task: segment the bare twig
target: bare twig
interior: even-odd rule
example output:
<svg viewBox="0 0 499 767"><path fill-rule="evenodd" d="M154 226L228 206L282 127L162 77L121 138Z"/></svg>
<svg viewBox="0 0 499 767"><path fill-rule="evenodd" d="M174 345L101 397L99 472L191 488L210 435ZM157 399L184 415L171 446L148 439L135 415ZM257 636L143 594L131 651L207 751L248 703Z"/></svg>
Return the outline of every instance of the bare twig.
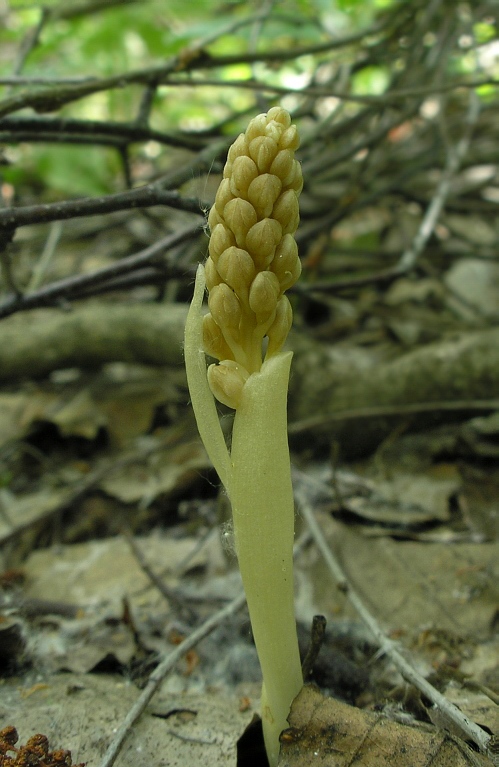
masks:
<svg viewBox="0 0 499 767"><path fill-rule="evenodd" d="M228 604L216 612L177 646L158 666L150 676L147 684L119 727L101 762L99 767L111 767L116 759L125 739L139 718L165 678L181 658L227 619L239 611L245 605L245 596L243 591Z"/></svg>
<svg viewBox="0 0 499 767"><path fill-rule="evenodd" d="M440 182L413 241L410 246L402 255L395 269L399 273L404 273L412 269L434 230L444 206L454 178L469 147L474 127L478 119L480 108L480 102L478 96L471 91L468 112L465 123L466 129L464 134L456 146L448 148L447 161Z"/></svg>
<svg viewBox="0 0 499 767"><path fill-rule="evenodd" d="M321 649L324 641L327 622L325 617L322 615L314 615L312 623L310 642L304 660L303 658L302 667L303 678L306 683L313 670L314 665Z"/></svg>
<svg viewBox="0 0 499 767"><path fill-rule="evenodd" d="M100 197L86 198L54 203L11 208L0 210L0 227L10 228L32 224L45 223L79 217L105 214L121 210L162 205L196 214L202 215L198 200L182 197L177 191L163 190L158 184L148 184L139 188Z"/></svg>
<svg viewBox="0 0 499 767"><path fill-rule="evenodd" d="M143 554L139 546L130 532L124 530L123 534L139 565L149 579L163 596L177 611L180 615L184 615L191 621L195 616L194 611L186 605L185 600L178 596L173 589L169 588L150 566Z"/></svg>
<svg viewBox="0 0 499 767"><path fill-rule="evenodd" d="M53 140L62 143L76 142L94 144L110 144L121 145L125 143L152 141L165 145L190 149L197 151L203 148L205 142L196 137L178 133L169 133L152 129L143 123L141 111L136 122L122 123L110 121L98 121L70 118L30 116L9 116L0 120L0 140L8 143L28 140L40 142ZM155 89L146 88L144 93L149 93Z"/></svg>
<svg viewBox="0 0 499 767"><path fill-rule="evenodd" d="M19 76L23 69L29 55L37 45L43 28L49 16L48 10L42 8L38 23L33 27L29 31L22 42L19 49L16 61L14 65L14 70L15 76Z"/></svg>
<svg viewBox="0 0 499 767"><path fill-rule="evenodd" d="M331 574L337 585L344 593L363 621L367 625L383 653L387 655L405 679L416 687L440 709L462 734L463 738L473 741L484 755L489 753L488 746L490 739L490 735L464 715L456 706L449 701L418 673L402 654L395 643L386 636L373 615L369 611L351 585L329 546L323 533L314 515L313 510L302 487L297 487L295 493L299 504L300 510L306 521L314 540L322 555Z"/></svg>
<svg viewBox="0 0 499 767"><path fill-rule="evenodd" d="M26 295L15 295L4 300L0 305L0 318L5 317L20 311L53 304L62 299L66 301L74 298L91 287L129 273L162 258L167 251L198 236L202 230L202 225L198 224L182 230L174 234L170 234L140 252L124 258L109 266L97 270L89 274L77 275L57 281ZM178 272L173 264L169 266L170 275ZM181 268L181 274L185 275L187 269Z"/></svg>
<svg viewBox="0 0 499 767"><path fill-rule="evenodd" d="M50 227L48 236L44 247L39 259L35 265L27 290L28 294L34 292L40 285L47 269L52 260L57 248L62 232L63 224L59 221L54 221Z"/></svg>
<svg viewBox="0 0 499 767"><path fill-rule="evenodd" d="M332 424L337 422L361 419L383 418L397 416L412 416L424 413L436 413L441 411L456 412L462 412L475 411L484 413L499 410L499 399L484 399L482 400L446 400L431 402L401 403L396 405L386 406L360 407L347 410L340 410L336 413L324 414L301 420L288 426L288 434L299 434L305 431L315 429L329 429Z"/></svg>

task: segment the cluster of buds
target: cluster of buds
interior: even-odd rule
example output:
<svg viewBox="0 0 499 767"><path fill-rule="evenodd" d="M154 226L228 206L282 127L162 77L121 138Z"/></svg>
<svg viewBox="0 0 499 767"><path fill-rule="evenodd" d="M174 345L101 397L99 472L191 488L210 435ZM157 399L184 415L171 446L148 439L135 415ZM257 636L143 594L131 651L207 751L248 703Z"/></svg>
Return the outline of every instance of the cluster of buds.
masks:
<svg viewBox="0 0 499 767"><path fill-rule="evenodd" d="M275 106L268 113L257 115L230 148L221 183L208 219L211 234L205 270L209 311L203 322L203 344L206 353L219 360L219 364L211 365L207 371L210 388L217 399L232 408L238 407L245 382L251 374L260 370L263 360L263 338L268 337L265 359L277 354L281 349L292 323L292 309L284 292L296 282L302 270L294 237L299 221L298 197L303 185L301 167L293 155L299 144L297 130L286 110Z"/></svg>

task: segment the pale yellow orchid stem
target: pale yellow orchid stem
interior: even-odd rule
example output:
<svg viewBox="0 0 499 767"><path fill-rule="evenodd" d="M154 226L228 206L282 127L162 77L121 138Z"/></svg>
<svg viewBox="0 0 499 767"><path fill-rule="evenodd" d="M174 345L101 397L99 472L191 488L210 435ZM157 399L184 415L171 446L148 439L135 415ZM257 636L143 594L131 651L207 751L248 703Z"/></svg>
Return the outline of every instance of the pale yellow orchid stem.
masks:
<svg viewBox="0 0 499 767"><path fill-rule="evenodd" d="M281 351L292 322L292 309L284 292L299 278L301 267L294 235L299 222L298 197L303 184L300 164L293 158L300 139L287 111L276 107L254 118L229 150L224 176L208 219L211 231L209 256L204 267L198 269L194 294L186 325L185 357L189 391L199 430L207 451L232 503L236 549L263 677L262 704L263 731L270 767L276 767L279 755L279 735L286 726L291 703L303 684L294 614L293 573L294 508L287 437L286 407L291 354ZM213 398L235 409L230 456L226 447ZM201 307L206 281L209 313L203 316ZM205 352L219 361L206 370ZM265 335L268 340L265 357L263 343Z"/></svg>
<svg viewBox="0 0 499 767"><path fill-rule="evenodd" d="M287 420L286 407L289 372L292 353L280 353L264 363L260 372L253 374L244 386L241 401L234 418L231 455L232 465L229 493L232 505L236 550L245 590L253 633L263 675L262 710L263 731L270 765L277 764L279 749L279 734L288 727L287 720L291 703L303 685L294 614L293 554L294 528L294 507L287 436Z"/></svg>

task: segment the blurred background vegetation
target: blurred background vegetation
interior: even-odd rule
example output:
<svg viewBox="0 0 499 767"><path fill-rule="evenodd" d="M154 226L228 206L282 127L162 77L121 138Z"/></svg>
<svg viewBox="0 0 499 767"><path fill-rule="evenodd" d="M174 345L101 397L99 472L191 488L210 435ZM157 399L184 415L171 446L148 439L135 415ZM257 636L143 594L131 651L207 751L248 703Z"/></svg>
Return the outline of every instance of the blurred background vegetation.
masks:
<svg viewBox="0 0 499 767"><path fill-rule="evenodd" d="M153 67L206 41L210 56L234 56L235 63L208 69L202 76L214 84L190 86L187 78L176 77L175 88L164 84L155 91L150 123L152 129L205 134L221 124L228 135L238 127L233 114L255 111L255 91L229 84L233 81L256 79L295 92L325 78L325 67L341 68L348 79L347 93L382 95L402 62L388 49L363 63L355 46L342 46L337 53L314 53L313 46L367 30L377 17L380 24L395 4L416 18L425 4L408 1L396 4L391 0L287 0L283 2L234 2L162 0L90 0L67 4L52 0L42 3L4 0L0 7L0 75L9 83L9 77L22 74L27 83L3 85L3 98L25 89L31 78L41 88L44 82L78 82L88 78L101 78ZM121 162L116 152L97 146L78 147L68 141L50 145L40 137L39 143L11 143L6 153L8 165L2 169L4 183L19 186L42 183L50 197L66 194L99 194L116 188ZM437 3L442 14L461 16L465 28L452 56L447 59L445 76L473 74L480 65L488 75L497 75L496 18L488 12L486 4L472 13L465 3ZM106 121L134 121L141 104L141 87L111 88L70 102L58 111L59 117ZM131 148L131 159L138 167L153 162L159 167L169 164L159 145L151 142ZM291 52L296 47L311 47L310 53L278 62L265 62L265 52ZM419 43L428 52L436 47L437 37L430 27ZM294 111L302 101L299 96L286 95L282 104ZM254 64L244 60L247 51L264 54ZM324 115L332 109L325 98L316 107ZM369 49L377 40L366 38L363 56L369 58ZM484 99L494 92L493 86L483 86L479 91ZM357 113L361 105L349 102L348 113ZM3 131L0 140L7 140Z"/></svg>
<svg viewBox="0 0 499 767"><path fill-rule="evenodd" d="M367 29L379 9L391 5L391 0L301 0L270 3L193 0L187 3L180 0L132 0L61 3L55 0L41 4L13 1L0 10L1 23L0 75L6 78L22 68L23 77L51 80L103 77L155 66L204 40L212 40L208 51L213 55L236 55L251 51L292 51L294 46L311 46L322 43L330 36L341 36ZM276 66L260 60L253 65L242 60L209 72L209 77L221 84L201 87L177 84L175 88L159 87L155 95L150 126L158 130L204 132L223 122L226 132L234 131L233 114L254 110L255 99L253 91L222 84L235 80L262 78L270 84L294 90L312 81L318 62L312 51L296 60L291 59ZM42 144L12 146L7 153L9 164L2 172L5 183L16 185L41 182L54 197L61 194L97 194L114 189L121 168L117 153L101 148ZM104 91L70 103L57 112L61 117L110 121L132 121L140 107L141 89L130 87ZM353 93L381 93L388 82L387 61L374 64L353 74L351 88ZM134 146L132 161L161 164L161 147L152 142L144 146ZM25 51L38 27L42 27L35 45L23 62ZM493 35L493 26L482 22L482 36ZM296 98L288 97L285 103L290 109L297 104ZM3 86L4 96L14 86ZM350 65L343 52L343 67Z"/></svg>

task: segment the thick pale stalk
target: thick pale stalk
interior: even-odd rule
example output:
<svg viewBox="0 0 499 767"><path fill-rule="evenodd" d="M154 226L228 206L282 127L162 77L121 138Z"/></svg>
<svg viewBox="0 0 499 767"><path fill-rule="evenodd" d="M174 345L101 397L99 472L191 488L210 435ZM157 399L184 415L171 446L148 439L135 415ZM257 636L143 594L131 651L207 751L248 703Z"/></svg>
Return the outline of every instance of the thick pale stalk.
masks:
<svg viewBox="0 0 499 767"><path fill-rule="evenodd" d="M206 374L206 359L203 347L202 336L202 305L205 288L205 271L203 266L199 265L197 271L193 298L191 303L186 321L184 343L184 354L188 386L192 405L200 435L207 452L223 484L227 488L229 484L230 460L221 428L214 398L209 386Z"/></svg>
<svg viewBox="0 0 499 767"><path fill-rule="evenodd" d="M262 714L264 737L271 767L277 764L280 732L288 727L287 720L291 703L303 685L295 622L292 554L294 535L294 507L287 436L287 391L292 352L278 354L266 361L259 372L252 374L245 384L241 402L236 412L233 426L231 456L232 468L228 490L232 505L236 549L246 595L254 637L263 674Z"/></svg>

